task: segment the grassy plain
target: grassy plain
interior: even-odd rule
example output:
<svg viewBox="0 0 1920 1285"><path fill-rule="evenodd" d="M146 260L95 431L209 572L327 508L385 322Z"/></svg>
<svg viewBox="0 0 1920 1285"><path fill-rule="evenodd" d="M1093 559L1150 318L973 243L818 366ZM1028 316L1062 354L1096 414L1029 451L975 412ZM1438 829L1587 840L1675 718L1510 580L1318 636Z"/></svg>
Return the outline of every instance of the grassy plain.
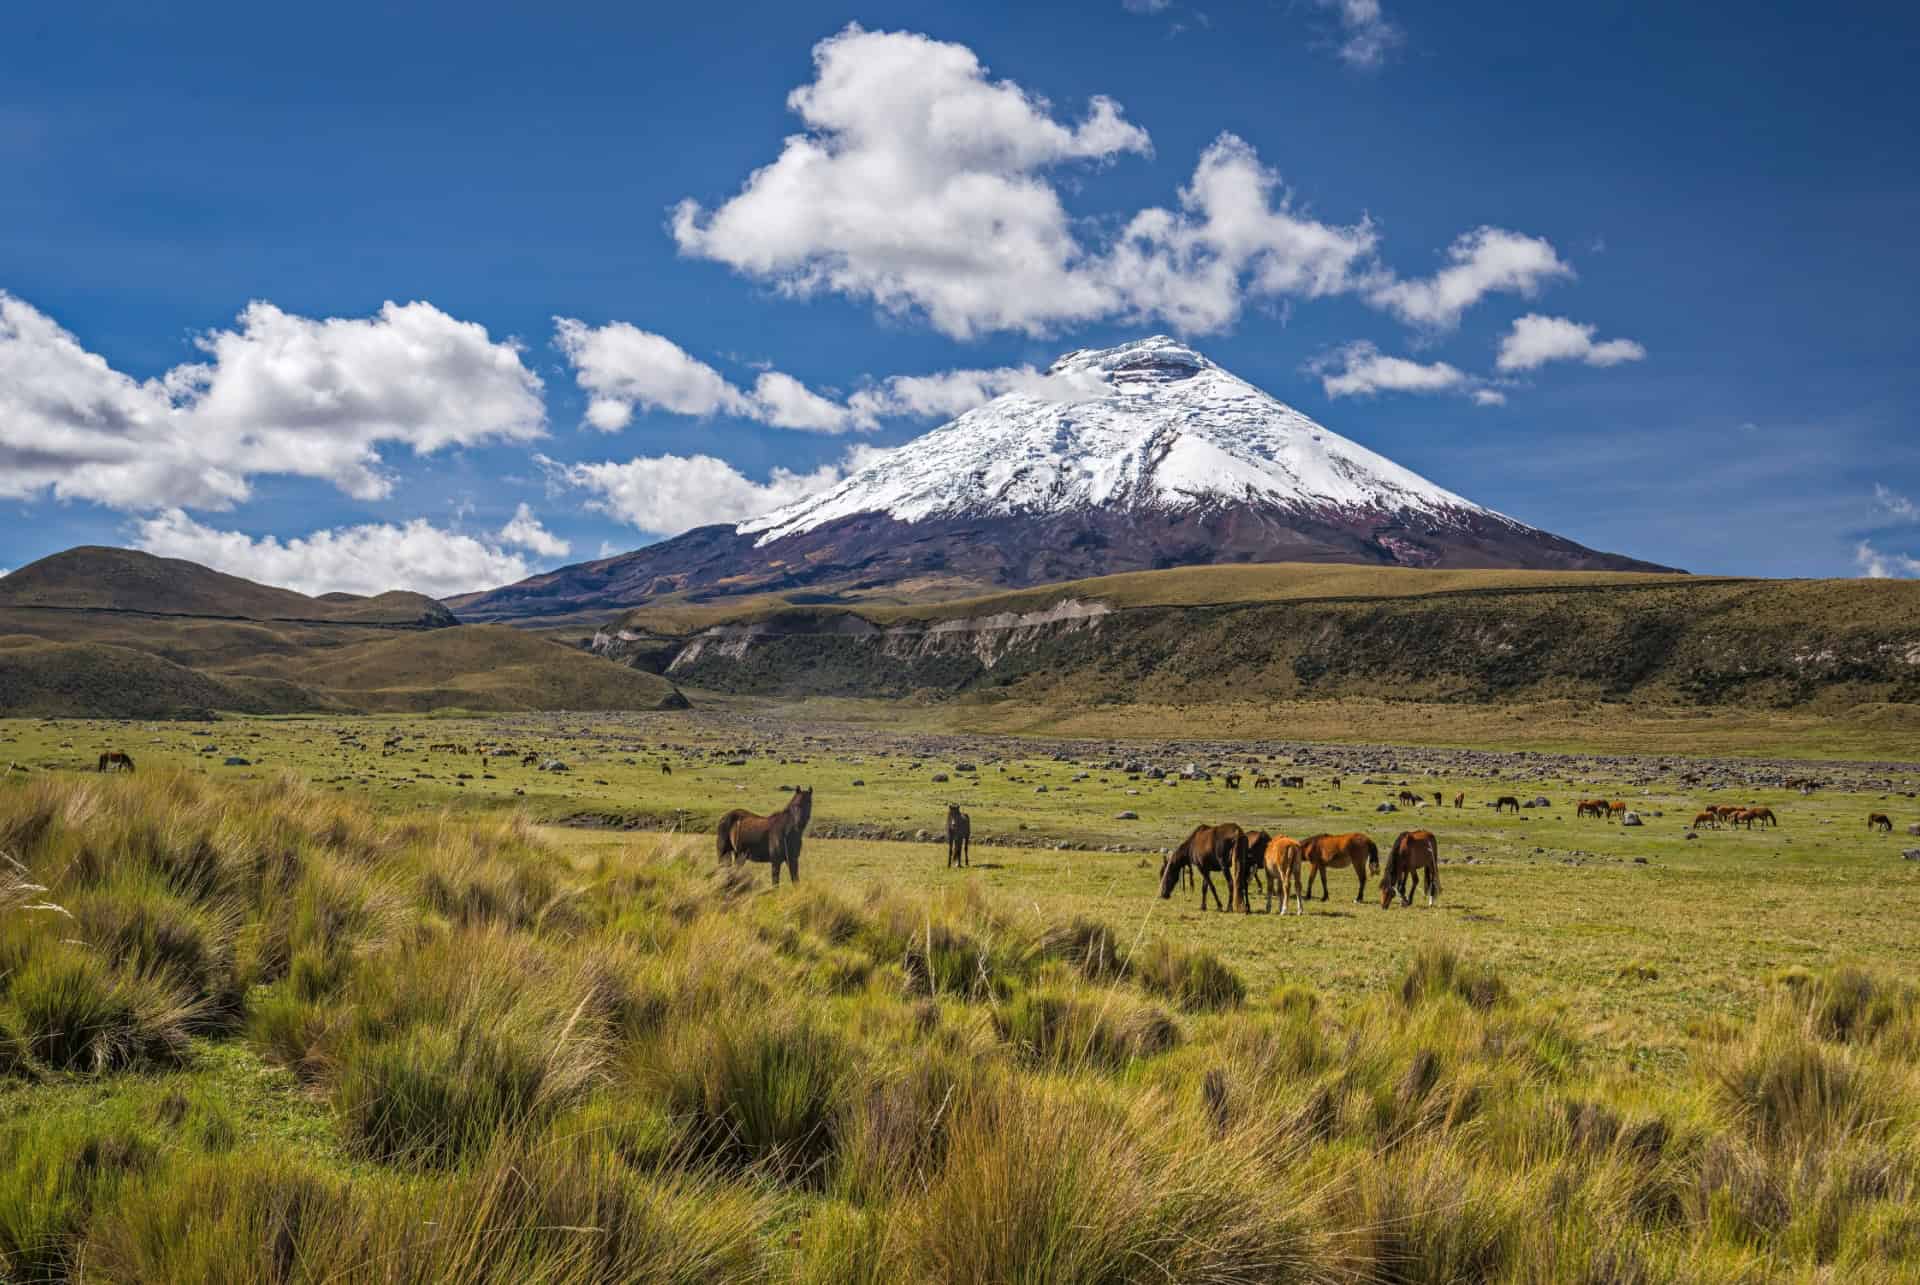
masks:
<svg viewBox="0 0 1920 1285"><path fill-rule="evenodd" d="M1920 868L1862 825L1868 805L1908 822L1920 805L1867 769L1822 765L1829 786L1800 796L1729 764L1659 765L1361 750L1389 785L1362 785L1328 749L1301 746L1309 787L1283 793L1129 781L1098 748L665 714L621 719L231 720L208 726L12 722L0 727L0 805L0 1097L0 1274L13 1281L836 1281L1565 1282L1912 1280L1920 1265L1920 992L1913 985ZM1437 908L1355 905L1346 871L1303 917L1199 913L1187 891L1159 900L1152 853L1196 817L1230 815L1295 831L1408 823L1367 809L1402 781L1477 805L1418 811L1449 859ZM944 798L964 799L989 838L958 871L931 842L809 840L799 887L768 888L764 869L715 870L707 836L534 824L613 803L682 808L690 830L721 806L774 806L785 777L816 786L819 829L932 827ZM1683 838L1678 810L1719 796L1774 803L1782 829ZM1594 771L1649 818L1639 829L1573 821L1563 802ZM456 775L481 738L570 764ZM1492 793L1546 794L1558 805L1501 819L1479 804ZM111 740L140 761L132 777L77 771ZM1134 753L1212 760L1190 744ZM1725 788L1678 788L1686 771Z"/></svg>

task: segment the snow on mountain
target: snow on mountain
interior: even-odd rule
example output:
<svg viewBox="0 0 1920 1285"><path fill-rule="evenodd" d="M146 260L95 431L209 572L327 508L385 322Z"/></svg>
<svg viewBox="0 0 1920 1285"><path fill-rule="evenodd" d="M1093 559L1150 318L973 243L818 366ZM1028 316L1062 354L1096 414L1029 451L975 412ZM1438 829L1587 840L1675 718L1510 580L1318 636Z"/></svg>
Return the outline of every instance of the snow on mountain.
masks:
<svg viewBox="0 0 1920 1285"><path fill-rule="evenodd" d="M1096 509L1178 511L1230 504L1249 504L1334 513L1418 513L1431 524L1477 518L1511 522L1324 427L1172 338L1156 336L1111 348L1070 352L1054 362L1044 394L1010 392L906 444L833 487L738 526L760 546L859 514L879 513L907 523L931 518L1044 516Z"/></svg>

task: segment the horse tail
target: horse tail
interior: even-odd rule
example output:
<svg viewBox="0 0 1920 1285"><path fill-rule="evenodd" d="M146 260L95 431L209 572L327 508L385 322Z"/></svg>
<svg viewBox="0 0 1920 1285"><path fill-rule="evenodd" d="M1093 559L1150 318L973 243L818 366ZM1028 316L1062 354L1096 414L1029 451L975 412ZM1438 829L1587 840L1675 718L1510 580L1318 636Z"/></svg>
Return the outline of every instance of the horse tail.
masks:
<svg viewBox="0 0 1920 1285"><path fill-rule="evenodd" d="M717 860L724 861L735 853L732 833L736 814L728 813L721 818L717 830Z"/></svg>
<svg viewBox="0 0 1920 1285"><path fill-rule="evenodd" d="M1370 873L1377 873L1380 867L1379 854L1377 845L1369 836L1364 838L1367 855L1367 868Z"/></svg>

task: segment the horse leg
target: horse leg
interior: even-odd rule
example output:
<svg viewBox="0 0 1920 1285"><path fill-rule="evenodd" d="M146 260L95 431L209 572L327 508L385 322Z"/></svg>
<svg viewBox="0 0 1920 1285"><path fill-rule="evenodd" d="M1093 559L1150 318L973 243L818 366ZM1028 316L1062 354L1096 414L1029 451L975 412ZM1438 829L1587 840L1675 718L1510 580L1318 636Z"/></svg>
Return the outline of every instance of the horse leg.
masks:
<svg viewBox="0 0 1920 1285"><path fill-rule="evenodd" d="M1200 908L1203 913L1206 909L1208 895L1211 893L1216 903L1219 903L1219 895L1212 884L1210 872L1203 869L1198 876L1201 882ZM1226 908L1221 906L1222 911Z"/></svg>
<svg viewBox="0 0 1920 1285"><path fill-rule="evenodd" d="M1364 903L1367 880L1366 862L1362 859L1354 862L1355 871L1358 878L1358 890L1355 901Z"/></svg>

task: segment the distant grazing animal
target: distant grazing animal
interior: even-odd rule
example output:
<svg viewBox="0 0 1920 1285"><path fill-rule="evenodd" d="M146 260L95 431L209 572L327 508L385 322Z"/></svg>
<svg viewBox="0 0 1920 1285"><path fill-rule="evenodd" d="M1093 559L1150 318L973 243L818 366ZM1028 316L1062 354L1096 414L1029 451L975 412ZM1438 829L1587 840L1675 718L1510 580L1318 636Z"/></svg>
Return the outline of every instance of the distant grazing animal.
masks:
<svg viewBox="0 0 1920 1285"><path fill-rule="evenodd" d="M1517 814L1521 809L1520 801L1515 796L1501 796L1495 801L1496 812L1503 812L1510 809Z"/></svg>
<svg viewBox="0 0 1920 1285"><path fill-rule="evenodd" d="M1305 788L1305 777L1296 775L1294 776L1284 776L1279 779L1279 784L1285 788ZM1333 778L1332 785L1337 788L1339 784L1339 778Z"/></svg>
<svg viewBox="0 0 1920 1285"><path fill-rule="evenodd" d="M1873 813L1868 816L1867 825L1870 830L1879 830L1890 833L1893 827L1893 823L1887 815L1878 813Z"/></svg>
<svg viewBox="0 0 1920 1285"><path fill-rule="evenodd" d="M1464 806L1464 792L1455 794L1453 806L1457 809L1462 809Z"/></svg>
<svg viewBox="0 0 1920 1285"><path fill-rule="evenodd" d="M1252 784L1252 788L1257 789L1265 789L1272 788L1274 783L1272 777L1262 776L1256 776Z"/></svg>
<svg viewBox="0 0 1920 1285"><path fill-rule="evenodd" d="M1439 886L1437 867L1437 839L1430 831L1418 830L1398 834L1393 844L1381 881L1382 909L1390 908L1397 892L1404 905L1411 905L1415 888L1424 872L1427 905L1434 906Z"/></svg>
<svg viewBox="0 0 1920 1285"><path fill-rule="evenodd" d="M1229 909L1212 884L1211 875L1216 872L1225 875L1230 899L1234 896L1236 875L1244 859L1248 835L1236 824L1200 825L1173 852L1163 864L1160 893L1162 899L1169 898L1182 869L1190 867L1198 870L1202 886L1200 910L1204 911L1209 893L1221 911Z"/></svg>
<svg viewBox="0 0 1920 1285"><path fill-rule="evenodd" d="M538 752L530 752L523 756L521 762L523 767L528 766L537 766L540 760Z"/></svg>
<svg viewBox="0 0 1920 1285"><path fill-rule="evenodd" d="M1342 777L1336 776L1330 778L1330 787L1336 789L1341 788L1342 782Z"/></svg>
<svg viewBox="0 0 1920 1285"><path fill-rule="evenodd" d="M1576 807L1576 818L1592 816L1596 818L1605 819L1609 811L1608 801L1603 799L1585 799L1578 801Z"/></svg>
<svg viewBox="0 0 1920 1285"><path fill-rule="evenodd" d="M1313 880L1317 876L1320 882L1323 902L1330 898L1325 871L1329 868L1349 867L1355 871L1359 884L1356 901L1364 901L1368 872L1379 868L1378 850L1373 840L1363 832L1333 835L1322 834L1311 837L1302 844L1302 859L1309 869L1305 882L1305 896L1310 899Z"/></svg>
<svg viewBox="0 0 1920 1285"><path fill-rule="evenodd" d="M1249 847L1249 864L1258 860L1265 873L1266 905L1267 913L1272 913L1276 887L1280 898L1280 915L1288 913L1289 897L1295 914L1303 914L1300 869L1302 858L1302 845L1296 840L1284 835L1268 835L1263 832L1256 836L1258 847Z"/></svg>
<svg viewBox="0 0 1920 1285"><path fill-rule="evenodd" d="M1239 789L1243 778L1238 772L1230 772L1224 775L1224 783L1226 788L1231 789Z"/></svg>
<svg viewBox="0 0 1920 1285"><path fill-rule="evenodd" d="M723 815L717 828L717 847L719 860L763 862L771 865L773 886L779 885L781 863L785 862L791 882L797 883L799 858L805 829L810 819L813 793L811 786L796 790L784 809L764 816L737 809Z"/></svg>
<svg viewBox="0 0 1920 1285"><path fill-rule="evenodd" d="M1414 806L1422 803L1422 797L1408 790L1402 789L1397 796L1397 800L1401 805Z"/></svg>
<svg viewBox="0 0 1920 1285"><path fill-rule="evenodd" d="M1745 823L1750 830L1757 821L1763 828L1768 825L1778 826L1777 819L1770 808L1762 806L1745 809L1739 814L1736 819Z"/></svg>
<svg viewBox="0 0 1920 1285"><path fill-rule="evenodd" d="M948 853L948 867L970 866L970 817L955 804L949 804L946 826Z"/></svg>
<svg viewBox="0 0 1920 1285"><path fill-rule="evenodd" d="M661 764L661 770L663 775L672 775L672 771L670 763L663 761Z"/></svg>
<svg viewBox="0 0 1920 1285"><path fill-rule="evenodd" d="M1444 806L1444 799L1441 791L1433 791L1433 799L1435 806Z"/></svg>
<svg viewBox="0 0 1920 1285"><path fill-rule="evenodd" d="M97 771L103 773L111 769L129 772L134 771L134 762L131 756L123 751L113 750L101 753L98 758Z"/></svg>
<svg viewBox="0 0 1920 1285"><path fill-rule="evenodd" d="M1692 823L1692 828L1696 830L1703 828L1719 828L1719 815L1710 809L1697 814Z"/></svg>
<svg viewBox="0 0 1920 1285"><path fill-rule="evenodd" d="M1613 800L1608 805L1608 819L1610 823L1616 819L1623 820L1627 811L1627 804L1621 800Z"/></svg>

